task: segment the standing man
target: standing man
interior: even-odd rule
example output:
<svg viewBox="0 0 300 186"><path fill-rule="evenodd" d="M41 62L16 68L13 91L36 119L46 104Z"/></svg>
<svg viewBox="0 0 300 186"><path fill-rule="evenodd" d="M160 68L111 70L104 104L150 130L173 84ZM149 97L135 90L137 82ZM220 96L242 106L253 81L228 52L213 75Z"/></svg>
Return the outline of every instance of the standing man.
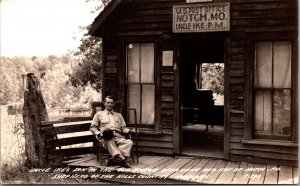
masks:
<svg viewBox="0 0 300 186"><path fill-rule="evenodd" d="M114 103L114 99L110 96L106 96L104 102L105 110L97 112L94 117L90 128L91 132L96 136L100 144L106 149L107 149L110 154L117 162L121 162L121 165L126 168L130 168L130 165L127 159L130 157L131 147L132 149L133 144L132 140L126 138L121 134L126 134L130 133L132 134L136 132L134 129L130 129L126 127L126 124L123 117L120 113L113 111Z"/></svg>

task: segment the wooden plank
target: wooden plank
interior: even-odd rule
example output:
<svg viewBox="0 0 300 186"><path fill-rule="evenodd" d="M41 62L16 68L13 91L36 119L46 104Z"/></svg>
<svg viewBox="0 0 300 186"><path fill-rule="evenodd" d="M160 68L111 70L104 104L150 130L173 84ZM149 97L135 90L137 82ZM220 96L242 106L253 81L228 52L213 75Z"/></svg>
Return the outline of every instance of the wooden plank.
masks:
<svg viewBox="0 0 300 186"><path fill-rule="evenodd" d="M214 167L210 172L208 175L207 179L203 179L202 182L203 183L207 184L211 184L215 183L215 182L220 174L221 174L222 171L228 163L227 161L222 160L218 160L217 164Z"/></svg>
<svg viewBox="0 0 300 186"><path fill-rule="evenodd" d="M191 161L191 159L185 158L180 158L178 159L174 159L176 160L172 163L168 165L154 174L152 175L159 176L163 175L164 177L168 177L175 172L179 172L180 168L182 167L190 161Z"/></svg>
<svg viewBox="0 0 300 186"><path fill-rule="evenodd" d="M165 157L163 156L141 156L143 157L139 158L139 161L147 165L150 165L154 162L159 161Z"/></svg>
<svg viewBox="0 0 300 186"><path fill-rule="evenodd" d="M289 8L289 5L281 2L275 2L271 4L254 3L246 3L235 5L237 4L232 4L230 8L232 9L230 10L256 10L273 9L282 9Z"/></svg>
<svg viewBox="0 0 300 186"><path fill-rule="evenodd" d="M151 171L155 169L154 168L162 164L163 163L164 163L171 159L171 157L164 157L160 159L161 160L156 161L151 164L150 164L145 167L142 168L146 169L151 170ZM141 173L142 170L138 171L137 172L137 173Z"/></svg>
<svg viewBox="0 0 300 186"><path fill-rule="evenodd" d="M298 184L299 182L299 175L298 168L293 168L293 182L294 184Z"/></svg>
<svg viewBox="0 0 300 186"><path fill-rule="evenodd" d="M87 157L85 158L79 159L76 161L68 163L68 166L75 166L80 164L81 163L86 162L92 160L96 160L97 161L95 156L89 156L91 157Z"/></svg>
<svg viewBox="0 0 300 186"><path fill-rule="evenodd" d="M51 124L55 125L59 124L60 125L73 125L87 123L91 124L92 122L92 120L85 120L79 121L69 122L72 121L72 118L68 118L68 119L53 121L42 121L41 124L42 126L47 125L51 125Z"/></svg>
<svg viewBox="0 0 300 186"><path fill-rule="evenodd" d="M199 159L194 159L190 161L185 165L178 171L169 176L170 179L175 179L179 180L182 177L196 165L202 160Z"/></svg>
<svg viewBox="0 0 300 186"><path fill-rule="evenodd" d="M264 184L277 184L278 176L278 169L276 165L267 165L267 169L265 177Z"/></svg>
<svg viewBox="0 0 300 186"><path fill-rule="evenodd" d="M93 153L93 147L83 147L79 148L75 148L61 149L52 149L48 151L48 159L53 159L59 157L74 155L85 154Z"/></svg>
<svg viewBox="0 0 300 186"><path fill-rule="evenodd" d="M224 169L223 168L222 172L214 184L230 184L232 182L233 178L238 171L239 169L240 163L234 162L228 162L228 163Z"/></svg>
<svg viewBox="0 0 300 186"><path fill-rule="evenodd" d="M45 134L53 135L57 134L61 134L68 133L84 131L89 131L90 129L90 125L92 124L88 123L84 123L86 124L80 124L64 126L54 127L45 127L41 129Z"/></svg>
<svg viewBox="0 0 300 186"><path fill-rule="evenodd" d="M292 167L282 166L278 167L280 168L279 173L278 184L293 184L293 172Z"/></svg>
<svg viewBox="0 0 300 186"><path fill-rule="evenodd" d="M195 165L196 166L191 166L189 170L185 175L184 173L184 176L179 178L179 180L189 181L193 181L192 178L194 178L204 167L208 162L209 164L209 160L207 159L202 159L202 160Z"/></svg>
<svg viewBox="0 0 300 186"><path fill-rule="evenodd" d="M138 150L142 152L151 152L156 153L158 152L162 154L171 154L173 153L173 149L169 148L165 148L149 147L143 147L139 146Z"/></svg>
<svg viewBox="0 0 300 186"><path fill-rule="evenodd" d="M288 152L285 154L293 154L297 155L298 153L298 148L285 146L281 146L269 145L271 146L261 145L251 144L251 150L254 151L261 151L277 153ZM241 143L239 139L238 143L231 143L230 145L231 149L242 150L249 150L249 145Z"/></svg>
<svg viewBox="0 0 300 186"><path fill-rule="evenodd" d="M205 179L207 179L207 177L210 172L216 164L217 164L218 160L209 160L209 162L194 176L196 177L194 177L189 181L193 181L199 183L203 183L201 182Z"/></svg>
<svg viewBox="0 0 300 186"><path fill-rule="evenodd" d="M167 148L173 148L173 142L167 141L162 142L160 141L145 141L138 139L138 143L139 147L152 147ZM137 141L133 140L135 146L136 143L136 142Z"/></svg>
<svg viewBox="0 0 300 186"><path fill-rule="evenodd" d="M262 164L268 164L272 165L274 164L278 165L293 166L297 167L298 166L298 162L296 161L292 161L280 159L274 159L266 158L256 157L244 155L245 156L239 155L237 155L231 154L230 157L232 161L234 161L243 162L243 161L255 164L259 163ZM273 155L276 156L276 154Z"/></svg>
<svg viewBox="0 0 300 186"><path fill-rule="evenodd" d="M84 136L74 137L59 139L54 139L48 140L46 144L46 148L50 148L64 146L76 144L82 143L93 142L95 141L95 136L93 135L87 135L89 136Z"/></svg>
<svg viewBox="0 0 300 186"><path fill-rule="evenodd" d="M101 164L99 163L101 162L96 161L98 160L94 158L95 159L92 159L80 162L75 162L70 164L70 166L74 166L89 167L94 167Z"/></svg>
<svg viewBox="0 0 300 186"><path fill-rule="evenodd" d="M62 162L66 164L68 163L71 163L82 160L91 158L93 156L94 158L94 155L90 156L92 155L84 155L84 157L81 157L69 160L65 161Z"/></svg>
<svg viewBox="0 0 300 186"><path fill-rule="evenodd" d="M177 160L175 158L171 158L167 160L168 161L163 162L160 164L154 167L154 169L150 172L145 174L152 175L159 171L168 165L171 164Z"/></svg>
<svg viewBox="0 0 300 186"><path fill-rule="evenodd" d="M266 172L266 165L262 165L259 164L255 165L254 165L252 173L250 177L250 179L248 183L249 184L263 184L264 179Z"/></svg>
<svg viewBox="0 0 300 186"><path fill-rule="evenodd" d="M273 159L284 160L293 160L297 161L298 160L298 156L295 154L285 154L286 152L279 153L269 152L258 151L254 151L251 149L246 150L242 150L232 149L231 152L231 154L243 155L250 156L258 157L263 158Z"/></svg>
<svg viewBox="0 0 300 186"><path fill-rule="evenodd" d="M248 169L253 168L253 164L248 164L244 162L242 162L239 167L239 169L236 173L233 179L232 180L231 184L247 184L249 180L249 178L251 174L252 173L246 170L250 170Z"/></svg>

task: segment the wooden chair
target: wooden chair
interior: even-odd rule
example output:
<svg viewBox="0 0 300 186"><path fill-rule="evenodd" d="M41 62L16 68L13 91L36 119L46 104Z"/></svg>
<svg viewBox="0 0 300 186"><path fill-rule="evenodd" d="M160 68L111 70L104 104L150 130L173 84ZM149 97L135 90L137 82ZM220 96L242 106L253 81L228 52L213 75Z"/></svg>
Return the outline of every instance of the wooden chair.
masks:
<svg viewBox="0 0 300 186"><path fill-rule="evenodd" d="M94 148L95 147L95 153L97 157L97 161L100 162L101 165L106 166L112 162L113 162L113 158L109 153L102 145L101 142L100 144L98 140L95 136ZM94 116L96 114L97 110L104 110L105 108L103 103L101 102L93 102L92 105L92 116ZM131 150L131 155L130 160L131 158L132 163L138 163L138 158L137 151L138 149L137 144L138 146L137 134L135 136L137 137L135 138L136 144L136 151L135 155L136 157L136 161L135 161L133 153L133 147ZM137 131L137 122L136 109L132 108L129 108L128 111L132 111L134 112L135 122L135 128ZM126 139L128 139L132 140L132 135L130 134L122 134L124 135Z"/></svg>
<svg viewBox="0 0 300 186"><path fill-rule="evenodd" d="M112 156L109 153L96 138L97 142L96 145L97 157L97 161L101 163L99 164L103 166L108 166L109 164L113 165L114 164L113 160L114 161ZM135 163L135 162L133 154L133 149L131 149L131 153L129 154L131 154L130 159L132 162L130 163ZM126 139L130 139L132 140L131 134L128 134L124 135Z"/></svg>

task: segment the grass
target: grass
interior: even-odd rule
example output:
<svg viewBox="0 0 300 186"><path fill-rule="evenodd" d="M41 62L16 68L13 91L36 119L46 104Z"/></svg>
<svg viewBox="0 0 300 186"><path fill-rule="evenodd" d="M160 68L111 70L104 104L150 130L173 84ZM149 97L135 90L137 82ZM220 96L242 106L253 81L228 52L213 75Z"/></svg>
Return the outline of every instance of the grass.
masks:
<svg viewBox="0 0 300 186"><path fill-rule="evenodd" d="M30 168L27 164L26 166L25 147L24 124L23 123L22 114L20 113L9 115L7 111L7 107L1 106L0 113L1 137L1 184L67 184L77 184L88 183L92 184L99 183L94 180L78 180L74 179L70 180L55 180L50 178L54 175L47 173L29 173ZM50 120L57 120L62 118L66 116L70 117L70 115L54 115L49 117Z"/></svg>
<svg viewBox="0 0 300 186"><path fill-rule="evenodd" d="M0 121L1 127L1 182L4 183L8 180L15 180L14 178L20 176L22 177L24 172L26 172L26 168L23 166L25 162L25 158L24 154L25 148L25 144L24 127L21 114L16 114L12 115L7 113L7 107L1 107L1 118L0 116L1 122Z"/></svg>

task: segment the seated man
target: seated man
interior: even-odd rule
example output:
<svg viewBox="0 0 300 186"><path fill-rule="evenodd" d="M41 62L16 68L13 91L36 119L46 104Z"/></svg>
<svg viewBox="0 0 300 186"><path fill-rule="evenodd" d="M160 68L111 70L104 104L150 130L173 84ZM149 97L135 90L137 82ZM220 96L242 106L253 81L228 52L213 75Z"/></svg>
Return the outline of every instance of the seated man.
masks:
<svg viewBox="0 0 300 186"><path fill-rule="evenodd" d="M126 168L130 168L130 165L127 159L130 155L131 149L134 143L129 139L125 139L122 134L126 134L130 133L132 134L136 132L135 129L130 129L126 127L126 124L121 114L113 111L114 103L114 99L110 96L106 96L104 102L105 110L97 112L94 117L90 128L91 132L95 135L104 148L107 149L110 154L116 161L120 161L122 166Z"/></svg>

